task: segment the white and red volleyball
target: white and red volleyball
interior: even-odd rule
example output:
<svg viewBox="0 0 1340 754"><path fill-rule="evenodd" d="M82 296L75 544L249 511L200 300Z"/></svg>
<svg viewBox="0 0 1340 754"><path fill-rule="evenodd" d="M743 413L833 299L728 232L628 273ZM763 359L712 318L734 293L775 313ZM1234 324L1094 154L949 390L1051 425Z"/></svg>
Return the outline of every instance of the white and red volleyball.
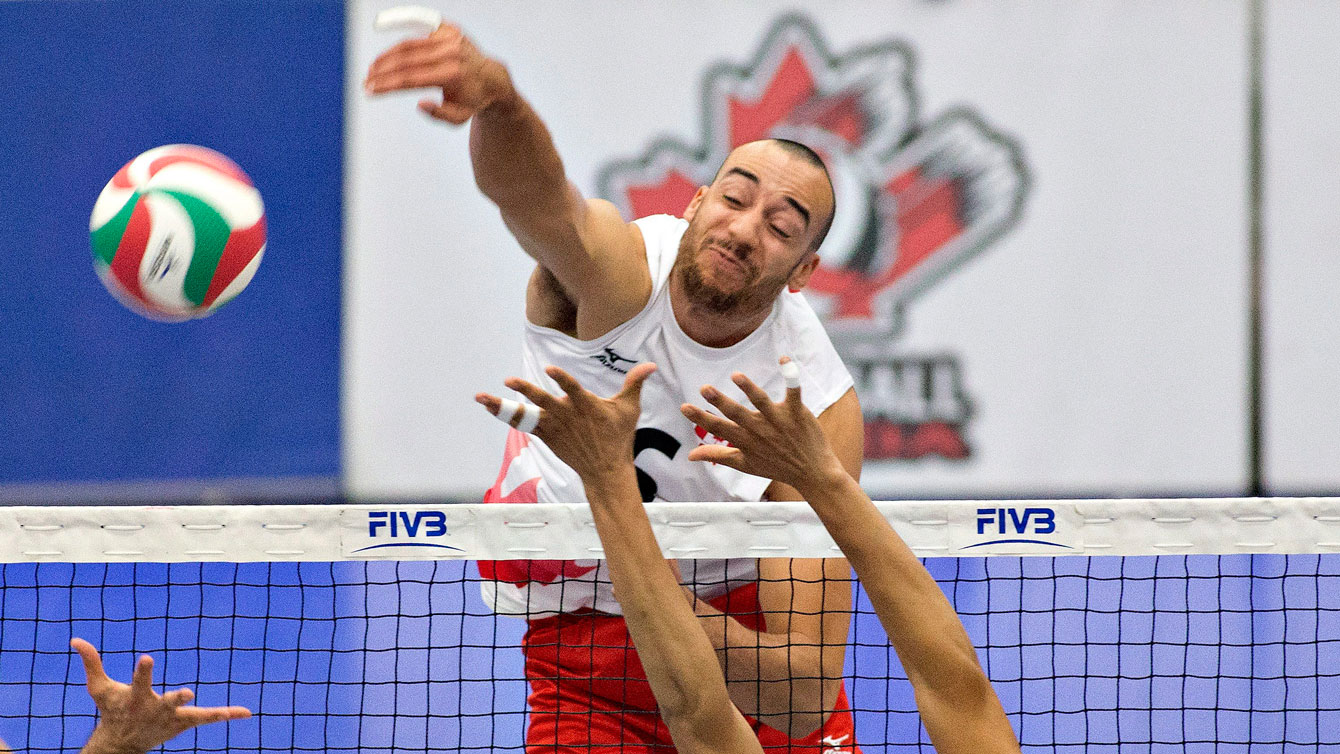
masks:
<svg viewBox="0 0 1340 754"><path fill-rule="evenodd" d="M260 194L242 169L219 152L194 145L169 145L151 149L129 162L105 185L94 206L90 221L94 265L102 282L117 299L136 312L156 320L179 321L206 316L241 293L253 277L261 261L266 239L265 213Z"/></svg>

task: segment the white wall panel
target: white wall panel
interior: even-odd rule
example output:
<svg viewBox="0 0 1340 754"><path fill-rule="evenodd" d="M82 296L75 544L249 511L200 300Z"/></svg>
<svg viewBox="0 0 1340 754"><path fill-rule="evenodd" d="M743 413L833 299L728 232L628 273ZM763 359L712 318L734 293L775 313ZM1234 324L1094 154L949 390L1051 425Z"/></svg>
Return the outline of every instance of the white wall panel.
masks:
<svg viewBox="0 0 1340 754"><path fill-rule="evenodd" d="M914 2L822 3L801 10L829 52L840 57L879 44L910 50L918 125L964 110L1015 145L1028 178L1019 221L921 291L903 296L899 330L865 343L888 362L937 357L954 364L971 413L957 428L971 452L966 459L870 460L864 481L879 496L937 495L1238 493L1245 481L1246 12L1242 2ZM494 481L504 430L470 402L477 390L496 390L519 363L522 289L530 265L472 184L464 131L430 121L414 109L415 94L368 100L359 89L367 64L398 36L372 32L372 16L390 2L352 2L349 10L345 417L347 479L354 496L478 496ZM760 1L748 3L437 3L487 50L508 62L516 80L550 125L572 178L588 193L611 160L640 157L658 136L701 147L705 74L716 64L749 64L778 19L796 4Z"/></svg>
<svg viewBox="0 0 1340 754"><path fill-rule="evenodd" d="M1267 3L1264 102L1266 295L1265 450L1265 484L1282 495L1340 488L1340 317L1337 299L1340 288L1340 137L1340 47L1340 4L1273 0Z"/></svg>

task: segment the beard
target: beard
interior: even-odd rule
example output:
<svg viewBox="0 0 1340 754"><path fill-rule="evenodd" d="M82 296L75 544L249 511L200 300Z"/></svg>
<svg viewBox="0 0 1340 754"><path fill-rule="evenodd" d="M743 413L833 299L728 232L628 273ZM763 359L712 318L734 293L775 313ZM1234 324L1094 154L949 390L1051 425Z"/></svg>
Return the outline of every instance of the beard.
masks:
<svg viewBox="0 0 1340 754"><path fill-rule="evenodd" d="M691 304L717 314L757 311L771 306L788 280L783 276L763 276L752 254L746 249L742 251L737 245L721 239L704 238L690 225L681 240L671 276L678 276L685 294ZM742 269L740 282L729 289L714 281L715 277L708 268L716 263L710 259L713 247L723 250L740 262Z"/></svg>

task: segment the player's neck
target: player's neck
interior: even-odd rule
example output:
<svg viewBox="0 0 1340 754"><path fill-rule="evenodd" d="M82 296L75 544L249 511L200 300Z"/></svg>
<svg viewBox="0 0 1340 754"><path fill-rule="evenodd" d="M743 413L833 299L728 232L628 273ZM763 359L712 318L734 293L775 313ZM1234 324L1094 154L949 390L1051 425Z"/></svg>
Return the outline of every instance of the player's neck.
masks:
<svg viewBox="0 0 1340 754"><path fill-rule="evenodd" d="M670 281L670 298L673 314L681 330L693 340L705 346L719 348L729 347L743 340L764 323L772 309L771 305L754 312L735 310L722 313L692 302L686 293L678 275L672 275Z"/></svg>

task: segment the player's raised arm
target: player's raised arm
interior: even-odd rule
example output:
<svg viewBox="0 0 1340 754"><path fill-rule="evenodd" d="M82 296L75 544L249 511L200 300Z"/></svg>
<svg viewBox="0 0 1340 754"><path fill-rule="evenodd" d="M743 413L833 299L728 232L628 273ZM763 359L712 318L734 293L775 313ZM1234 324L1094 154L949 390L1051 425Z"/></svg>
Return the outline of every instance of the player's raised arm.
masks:
<svg viewBox="0 0 1340 754"><path fill-rule="evenodd" d="M584 199L566 176L562 160L543 121L516 88L505 64L482 53L458 27L444 22L426 37L407 39L383 52L370 66L364 88L371 94L417 89L439 89L442 99L421 99L418 107L430 116L456 125L471 120L470 151L476 184L499 208L506 224L524 248L558 282L567 298L580 308L590 302L598 309L616 309L619 316L637 312L650 294L651 284L639 232L608 202Z"/></svg>
<svg viewBox="0 0 1340 754"><path fill-rule="evenodd" d="M208 708L189 706L194 696L190 689L179 689L160 695L152 689L152 659L146 655L138 659L130 685L115 681L106 675L98 652L89 642L76 637L70 644L80 655L85 669L87 688L99 711L99 721L80 754L146 754L182 732L204 724L251 717L249 709L237 706Z"/></svg>
<svg viewBox="0 0 1340 754"><path fill-rule="evenodd" d="M734 446L702 445L690 452L691 460L711 461L788 484L798 490L813 507L858 574L912 684L921 718L937 750L943 754L1020 751L1017 740L958 615L928 572L874 506L831 448L817 420L801 402L799 381L790 376L784 401L776 403L743 374L733 378L757 409L749 410L708 386L702 395L723 414L719 417L686 403L682 409L687 418ZM796 368L783 362L786 372Z"/></svg>
<svg viewBox="0 0 1340 754"><path fill-rule="evenodd" d="M630 369L621 392L607 400L593 395L557 366L545 371L567 394L560 399L523 380L511 378L505 384L528 398L534 405L519 404L481 393L476 400L513 426L533 433L579 474L586 490L616 596L624 612L625 621L674 744L683 754L762 753L762 748L747 722L731 703L715 653L690 606L690 600L661 551L644 510L633 464L633 439L639 415L641 386L656 367L645 363Z"/></svg>

